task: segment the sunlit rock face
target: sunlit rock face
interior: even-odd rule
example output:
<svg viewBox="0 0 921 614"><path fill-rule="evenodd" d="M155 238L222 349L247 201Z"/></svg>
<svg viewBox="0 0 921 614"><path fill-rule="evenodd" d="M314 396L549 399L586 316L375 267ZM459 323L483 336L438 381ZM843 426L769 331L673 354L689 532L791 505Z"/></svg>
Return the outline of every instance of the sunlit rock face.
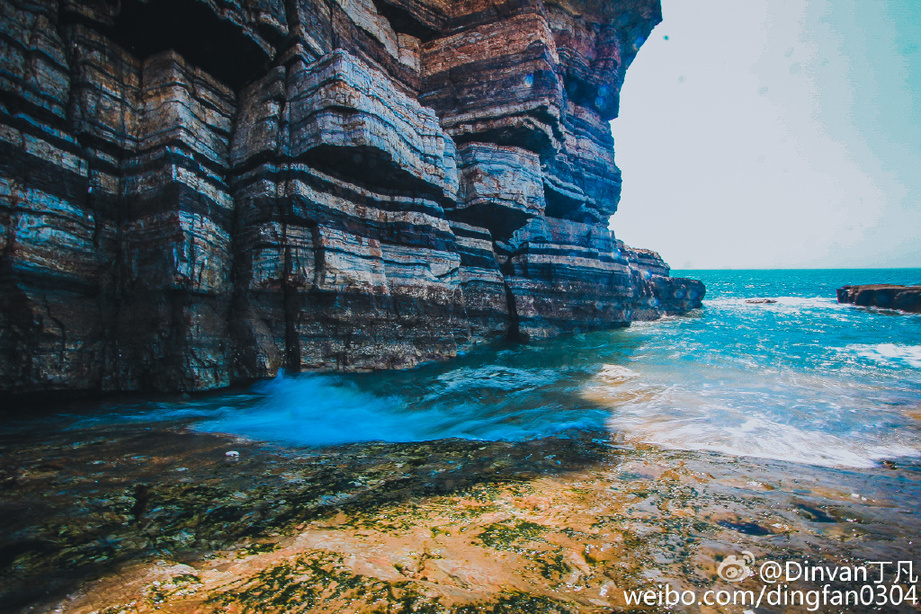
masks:
<svg viewBox="0 0 921 614"><path fill-rule="evenodd" d="M450 356L476 342L503 337L532 338L619 325L698 307L704 290L696 281L672 280L658 255L618 245L606 224L619 203L621 181L607 121L616 116L625 70L661 14L657 0L572 1L562 0L256 0L217 2L209 0L12 0L0 4L0 390L13 393L56 390L201 390L289 371L403 368Z"/></svg>

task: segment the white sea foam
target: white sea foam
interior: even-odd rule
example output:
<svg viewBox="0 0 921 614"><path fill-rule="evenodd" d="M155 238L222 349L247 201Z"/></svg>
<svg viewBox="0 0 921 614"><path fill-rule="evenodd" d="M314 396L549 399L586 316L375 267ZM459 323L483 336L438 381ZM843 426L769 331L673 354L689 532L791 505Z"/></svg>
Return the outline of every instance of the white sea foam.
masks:
<svg viewBox="0 0 921 614"><path fill-rule="evenodd" d="M917 447L894 442L884 443L862 442L816 430L807 430L758 418L739 423L716 424L701 417L687 418L656 419L649 416L623 416L614 414L608 426L614 431L624 433L626 439L645 442L672 449L705 450L737 456L747 456L824 466L870 467L884 459L921 456Z"/></svg>
<svg viewBox="0 0 921 614"><path fill-rule="evenodd" d="M597 378L609 382L621 382L638 377L638 373L626 367L619 365L607 364L603 364Z"/></svg>
<svg viewBox="0 0 921 614"><path fill-rule="evenodd" d="M782 296L776 298L777 304L786 307L802 308L821 309L835 309L842 308L836 299L832 298L816 296L817 297L792 297Z"/></svg>
<svg viewBox="0 0 921 614"><path fill-rule="evenodd" d="M906 365L916 369L921 369L921 345L908 345L892 343L881 343L879 344L853 344L846 347L844 352L849 352L883 365L901 367Z"/></svg>
<svg viewBox="0 0 921 614"><path fill-rule="evenodd" d="M765 373L725 370L715 373L718 385L695 383L693 373L676 378L675 373L618 379L608 377L603 368L583 390L583 396L611 408L608 428L619 437L674 449L705 450L740 456L748 456L825 466L870 467L882 459L921 456L921 433L899 412L876 407L871 397L874 389L860 386L842 388L835 378L814 375L806 377L789 373ZM668 383L670 377L680 381Z"/></svg>
<svg viewBox="0 0 921 614"><path fill-rule="evenodd" d="M707 306L724 307L743 307L747 309L786 309L840 309L844 307L835 300L825 297L771 296L762 297L730 297L705 300ZM775 301L774 303L752 303L747 301L763 299Z"/></svg>
<svg viewBox="0 0 921 614"><path fill-rule="evenodd" d="M435 378L444 388L439 392L463 389L475 385L481 388L491 388L508 391L523 389L541 385L554 378L555 372L549 369L535 370L529 370L500 365L486 365L478 368L464 367L451 370Z"/></svg>

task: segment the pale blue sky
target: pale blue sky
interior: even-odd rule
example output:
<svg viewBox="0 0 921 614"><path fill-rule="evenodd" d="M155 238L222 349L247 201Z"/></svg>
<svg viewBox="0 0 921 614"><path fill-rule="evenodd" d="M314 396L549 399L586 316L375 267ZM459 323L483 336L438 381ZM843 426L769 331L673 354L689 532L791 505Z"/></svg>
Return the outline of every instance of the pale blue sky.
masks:
<svg viewBox="0 0 921 614"><path fill-rule="evenodd" d="M921 267L921 0L662 0L664 20L653 32L628 71L623 91L620 117L613 122L617 162L624 174L623 200L612 224L616 235L630 245L655 249L675 268L758 268Z"/></svg>

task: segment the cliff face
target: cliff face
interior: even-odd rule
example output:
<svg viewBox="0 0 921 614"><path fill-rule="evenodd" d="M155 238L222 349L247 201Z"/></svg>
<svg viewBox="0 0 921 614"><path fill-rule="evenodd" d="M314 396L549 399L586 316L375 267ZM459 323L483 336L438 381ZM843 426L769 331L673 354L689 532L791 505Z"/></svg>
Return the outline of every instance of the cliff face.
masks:
<svg viewBox="0 0 921 614"><path fill-rule="evenodd" d="M395 368L451 356L472 342L508 335L529 338L617 325L698 307L704 291L699 281L672 279L656 254L619 245L606 227L619 202L621 181L607 121L616 116L625 69L661 15L657 0L120 0L6 0L0 4L0 389L7 392L50 390L202 390L288 370Z"/></svg>

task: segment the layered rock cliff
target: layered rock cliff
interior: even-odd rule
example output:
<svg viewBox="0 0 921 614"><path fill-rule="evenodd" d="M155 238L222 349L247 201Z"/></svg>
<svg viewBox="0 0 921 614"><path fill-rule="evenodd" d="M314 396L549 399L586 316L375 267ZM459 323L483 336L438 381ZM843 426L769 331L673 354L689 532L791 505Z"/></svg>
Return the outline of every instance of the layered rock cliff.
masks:
<svg viewBox="0 0 921 614"><path fill-rule="evenodd" d="M625 70L661 15L657 0L6 0L0 4L0 390L11 393L54 390L197 390L287 371L396 368L451 356L476 341L505 336L531 338L619 325L698 307L704 291L700 282L668 278L668 268L655 253L625 248L606 227L619 202L621 182L608 123L616 114Z"/></svg>

